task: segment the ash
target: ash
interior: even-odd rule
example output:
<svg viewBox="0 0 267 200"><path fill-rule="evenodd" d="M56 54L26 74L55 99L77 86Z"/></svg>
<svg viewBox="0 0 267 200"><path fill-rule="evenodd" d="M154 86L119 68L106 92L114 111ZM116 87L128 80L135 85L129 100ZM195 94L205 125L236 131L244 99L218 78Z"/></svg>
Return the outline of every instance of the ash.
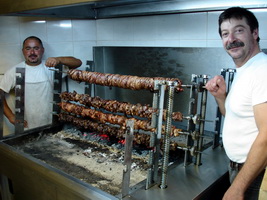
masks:
<svg viewBox="0 0 267 200"><path fill-rule="evenodd" d="M32 139L22 144L17 144L16 148L48 164L53 167L65 172L66 173L91 185L115 196L120 194L123 174L123 170L125 169L124 160L124 145L110 141L107 137L94 133L84 132L75 128L64 128L63 130L55 134L44 134L33 140ZM135 150L133 152L132 159L131 174L130 187L133 187L146 179L148 164L147 166L148 155L147 151L141 151Z"/></svg>
<svg viewBox="0 0 267 200"><path fill-rule="evenodd" d="M109 146L115 149L117 149L123 151L125 150L125 145L121 143L119 143L115 140L114 139L112 140L106 136L106 135L93 132L84 131L76 128L72 126L65 125L63 130L67 133L71 134L77 137L87 141L96 142L100 144ZM137 156L146 157L148 156L149 152L149 150L144 147L134 146L136 147L132 150L132 154Z"/></svg>

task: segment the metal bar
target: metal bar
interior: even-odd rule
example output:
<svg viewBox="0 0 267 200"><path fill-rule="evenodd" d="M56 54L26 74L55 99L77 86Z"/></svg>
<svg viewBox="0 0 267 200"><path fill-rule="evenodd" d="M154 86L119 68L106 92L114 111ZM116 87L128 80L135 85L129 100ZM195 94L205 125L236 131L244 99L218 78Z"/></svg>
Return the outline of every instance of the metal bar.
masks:
<svg viewBox="0 0 267 200"><path fill-rule="evenodd" d="M174 89L177 84L178 83L174 82L168 81L168 97L167 108L167 112L166 117L167 115L166 122L166 126L164 138L164 146L163 159L162 174L160 187L161 189L165 189L167 186L167 174L169 162L169 158L170 142L170 138L172 122L173 103L174 95Z"/></svg>
<svg viewBox="0 0 267 200"><path fill-rule="evenodd" d="M0 174L0 190L1 188L0 192L1 191L0 195L1 199L6 200L12 200L13 198L12 194L10 192L9 181L8 177L7 177L4 175Z"/></svg>
<svg viewBox="0 0 267 200"><path fill-rule="evenodd" d="M3 137L3 131L4 133L3 129L4 113L4 100L5 96L4 95L4 91L0 90L0 139L3 139L4 135Z"/></svg>
<svg viewBox="0 0 267 200"><path fill-rule="evenodd" d="M15 105L15 135L18 135L24 132L24 111L25 107L24 105L25 83L25 68L16 68L16 78L15 97L16 98Z"/></svg>
<svg viewBox="0 0 267 200"><path fill-rule="evenodd" d="M213 148L217 148L215 147L219 146L220 142L221 126L222 119L222 115L221 115L219 107L217 105L216 117L217 119L215 123L215 132L213 142ZM225 77L224 78L225 80L226 74L226 69L222 69L221 72L221 76Z"/></svg>
<svg viewBox="0 0 267 200"><path fill-rule="evenodd" d="M84 91L85 89L85 94L90 94L91 97L95 97L96 96L95 93L95 84L92 84L85 82L85 87ZM87 61L88 68L87 66L86 71L89 71L94 72L95 70L95 68L94 61Z"/></svg>
<svg viewBox="0 0 267 200"><path fill-rule="evenodd" d="M191 85L190 91L189 102L189 107L188 112L189 116L193 116L196 114L197 110L197 106L198 96L196 91L194 87L194 85ZM191 163L192 163L193 158L190 152L191 151L185 151L184 162L184 166L186 166ZM187 127L187 132L190 132L195 131L196 124L194 122L192 118L188 120ZM191 147L194 145L194 141L191 136L192 135L187 135L186 138L186 142L185 142L187 147Z"/></svg>
<svg viewBox="0 0 267 200"><path fill-rule="evenodd" d="M213 148L215 148L220 145L220 138L221 130L222 120L222 116L220 112L219 107L217 107L216 117L217 119L215 123L215 133L213 143ZM236 71L237 70L229 68L227 69L222 69L221 72L221 76L223 76L225 80L226 78L226 74L229 73L228 76L228 80L226 80L228 84L227 85L227 94L229 91L234 78L234 75Z"/></svg>
<svg viewBox="0 0 267 200"><path fill-rule="evenodd" d="M165 85L160 85L159 96L159 102L158 111L159 109L158 118L157 127L155 144L154 163L154 179L153 177L155 184L157 181L158 177L159 159L160 149L160 145L162 130L163 113L164 101L165 97L165 93L166 85L164 84Z"/></svg>
<svg viewBox="0 0 267 200"><path fill-rule="evenodd" d="M122 197L124 197L129 194L130 186L130 176L132 161L132 152L134 128L134 120L128 120L126 124L125 143L125 149L124 162L125 168L123 172L122 189Z"/></svg>
<svg viewBox="0 0 267 200"><path fill-rule="evenodd" d="M200 118L201 120L200 119L199 131L200 134L199 135L197 146L197 150L196 165L201 165L201 155L203 144L203 138L204 132L205 120L204 120L206 116L206 112L207 98L207 90L203 90L201 98ZM202 75L203 79L204 86L206 84L208 80L208 76L206 75Z"/></svg>
<svg viewBox="0 0 267 200"><path fill-rule="evenodd" d="M56 66L56 69L54 75L54 84L53 101L53 113L59 113L60 111L60 107L56 104L62 101L61 100L59 96L61 94L62 90L62 72L61 74L63 67L61 63L60 65ZM58 123L58 117L57 115L53 115L52 117L52 121L53 125Z"/></svg>
<svg viewBox="0 0 267 200"><path fill-rule="evenodd" d="M150 134L150 147L153 148L149 151L148 164L149 168L147 171L146 188L147 189L153 186L153 178L154 168L153 170L154 162L154 154L155 148L156 132L155 134L154 132ZM156 109L158 109L158 84L155 80L154 85L154 89L153 98L152 107ZM157 114L155 113L152 114L151 125L152 127L156 127Z"/></svg>
<svg viewBox="0 0 267 200"><path fill-rule="evenodd" d="M148 170L146 185L146 189L147 189L153 186L158 180L158 167L160 147L161 132L162 122L163 113L164 99L166 86L165 82L159 81L155 81L154 90L158 92L154 92L153 101L153 108L157 108L159 110L158 111L157 115L153 115L152 122L153 127L157 127L156 132L157 133L151 133L150 142L150 147L153 149L149 152L149 156L148 163L150 167Z"/></svg>

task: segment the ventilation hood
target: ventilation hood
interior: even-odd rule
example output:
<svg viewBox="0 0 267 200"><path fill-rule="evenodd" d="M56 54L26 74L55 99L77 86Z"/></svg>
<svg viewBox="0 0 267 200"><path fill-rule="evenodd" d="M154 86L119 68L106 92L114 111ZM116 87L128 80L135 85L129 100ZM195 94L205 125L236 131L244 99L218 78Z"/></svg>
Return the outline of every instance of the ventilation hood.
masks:
<svg viewBox="0 0 267 200"><path fill-rule="evenodd" d="M0 0L0 15L23 16L28 16L70 18L98 19L119 17L136 16L160 14L182 13L187 12L193 12L212 11L221 10L233 6L241 6L247 8L256 8L258 9L267 7L266 0L256 0L252 1L236 0L97 0L93 1L87 0L45 0L41 1L37 0L36 1L28 0Z"/></svg>

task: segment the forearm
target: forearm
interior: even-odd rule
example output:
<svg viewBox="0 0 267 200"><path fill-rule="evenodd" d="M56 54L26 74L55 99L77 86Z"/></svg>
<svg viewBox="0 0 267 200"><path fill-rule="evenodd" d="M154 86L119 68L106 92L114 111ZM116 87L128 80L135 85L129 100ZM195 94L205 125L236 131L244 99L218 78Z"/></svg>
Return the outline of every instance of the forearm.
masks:
<svg viewBox="0 0 267 200"><path fill-rule="evenodd" d="M225 116L226 111L225 108L225 102L226 96L225 98L221 98L221 99L215 97L215 99L219 108L220 111L223 116Z"/></svg>
<svg viewBox="0 0 267 200"><path fill-rule="evenodd" d="M4 114L13 125L15 122L15 116L10 108L7 103L6 99L4 97L3 101L4 105Z"/></svg>
<svg viewBox="0 0 267 200"><path fill-rule="evenodd" d="M58 61L59 59L59 63L60 63L67 66L72 69L74 69L81 66L82 64L81 60L74 57L68 56L70 57L57 57Z"/></svg>
<svg viewBox="0 0 267 200"><path fill-rule="evenodd" d="M267 143L266 136L265 136L267 133L262 133L260 134L259 134L252 146L244 165L239 173L235 179L231 187L234 188L242 193L244 193L248 187L259 174L267 165Z"/></svg>

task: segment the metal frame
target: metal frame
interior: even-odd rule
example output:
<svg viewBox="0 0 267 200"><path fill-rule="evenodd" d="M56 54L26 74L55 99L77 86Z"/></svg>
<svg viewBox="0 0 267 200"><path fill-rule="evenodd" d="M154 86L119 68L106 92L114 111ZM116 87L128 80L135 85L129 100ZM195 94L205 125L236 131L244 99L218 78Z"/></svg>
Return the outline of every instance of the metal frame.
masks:
<svg viewBox="0 0 267 200"><path fill-rule="evenodd" d="M4 116L4 101L5 95L3 90L0 90L0 140L4 138L3 134L3 130Z"/></svg>
<svg viewBox="0 0 267 200"><path fill-rule="evenodd" d="M220 145L221 125L222 127L222 117L223 117L219 109L219 107L217 107L216 116L215 128L215 132L213 142L213 148L214 148ZM229 92L231 85L233 81L236 70L236 69L229 68L225 68L221 70L221 77L222 75L227 83L227 93ZM228 73L228 77L227 75Z"/></svg>
<svg viewBox="0 0 267 200"><path fill-rule="evenodd" d="M54 74L54 85L53 102L53 113L52 124L54 125L58 124L58 118L56 114L57 114L61 111L60 110L59 106L57 106L57 103L61 102L61 98L59 96L62 91L62 71L63 67L62 64L61 64L56 67L57 69Z"/></svg>
<svg viewBox="0 0 267 200"><path fill-rule="evenodd" d="M25 68L16 68L16 78L15 97L16 100L15 105L15 135L18 135L23 133L24 131L24 106L25 82Z"/></svg>

